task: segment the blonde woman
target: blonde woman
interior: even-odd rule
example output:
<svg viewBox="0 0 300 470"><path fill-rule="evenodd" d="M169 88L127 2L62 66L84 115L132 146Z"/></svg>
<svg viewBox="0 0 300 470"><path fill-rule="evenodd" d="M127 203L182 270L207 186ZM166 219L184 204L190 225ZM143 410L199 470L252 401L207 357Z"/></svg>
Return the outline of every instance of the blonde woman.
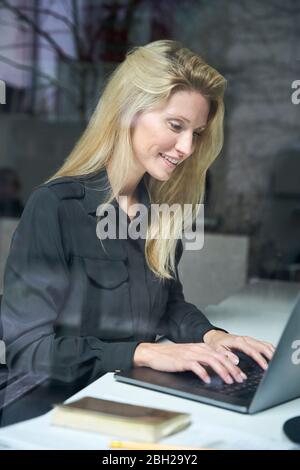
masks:
<svg viewBox="0 0 300 470"><path fill-rule="evenodd" d="M223 142L223 97L227 81L198 55L174 41L162 40L132 49L112 75L82 137L57 173L32 193L14 236L6 267L2 315L8 365L13 369L41 371L61 380L70 381L84 377L90 381L109 371L144 366L163 371L193 371L203 382L211 381L205 366L210 366L226 383L241 382L247 378L239 367L235 350L243 351L265 369L274 350L272 345L252 338L230 334L212 325L195 306L185 301L177 269L183 248L180 235L183 229L182 207L189 204L194 221L197 214L196 208L203 196L206 172L221 150ZM117 228L128 229L138 216L135 212L136 203L142 204L148 211L153 204L175 205L176 209L171 215L172 236L166 237L166 224L162 213L154 220L144 215L141 221L147 226L146 237L99 237L99 225L106 214L98 209L111 206L119 217L112 218ZM156 335L165 335L173 343L155 343Z"/></svg>

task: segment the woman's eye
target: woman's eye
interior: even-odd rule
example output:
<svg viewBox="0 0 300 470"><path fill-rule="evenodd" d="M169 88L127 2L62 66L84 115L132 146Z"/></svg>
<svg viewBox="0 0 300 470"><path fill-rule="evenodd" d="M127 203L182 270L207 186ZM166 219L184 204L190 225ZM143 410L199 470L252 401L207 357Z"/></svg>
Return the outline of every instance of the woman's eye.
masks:
<svg viewBox="0 0 300 470"><path fill-rule="evenodd" d="M197 132L194 132L194 137L199 138L201 137L201 133Z"/></svg>
<svg viewBox="0 0 300 470"><path fill-rule="evenodd" d="M171 122L170 123L170 124L175 131L178 132L181 130L182 130L182 126L178 125L179 124L175 124ZM201 133L199 132L194 132L193 135L193 137L197 138L201 137Z"/></svg>
<svg viewBox="0 0 300 470"><path fill-rule="evenodd" d="M183 128L179 125L175 124L171 122L170 123L171 125L174 130L179 131Z"/></svg>

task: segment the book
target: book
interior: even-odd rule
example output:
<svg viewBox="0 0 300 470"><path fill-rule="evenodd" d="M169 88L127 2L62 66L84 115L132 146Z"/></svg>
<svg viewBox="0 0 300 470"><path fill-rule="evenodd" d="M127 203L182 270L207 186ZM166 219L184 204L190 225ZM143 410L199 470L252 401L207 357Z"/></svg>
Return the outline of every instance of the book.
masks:
<svg viewBox="0 0 300 470"><path fill-rule="evenodd" d="M61 404L55 405L52 415L52 424L67 427L88 431L97 432L104 434L147 442L157 442L162 438L175 433L188 427L191 422L190 414L173 411L135 405L106 400L87 396L76 401L65 404Z"/></svg>

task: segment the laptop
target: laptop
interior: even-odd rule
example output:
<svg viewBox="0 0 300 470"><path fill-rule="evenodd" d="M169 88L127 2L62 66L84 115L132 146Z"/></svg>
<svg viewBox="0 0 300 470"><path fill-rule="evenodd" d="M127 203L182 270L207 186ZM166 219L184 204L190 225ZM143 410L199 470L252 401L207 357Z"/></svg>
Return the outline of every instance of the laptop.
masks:
<svg viewBox="0 0 300 470"><path fill-rule="evenodd" d="M206 384L191 371L173 373L157 371L147 367L137 368L115 373L114 377L117 381L142 387L234 411L249 414L253 414L291 400L300 397L300 295L299 295L271 361L269 363L268 368L265 372L253 359L241 352L235 351L240 359L239 367L245 372L248 378L243 383L225 384L219 376L209 368L207 368L212 383Z"/></svg>

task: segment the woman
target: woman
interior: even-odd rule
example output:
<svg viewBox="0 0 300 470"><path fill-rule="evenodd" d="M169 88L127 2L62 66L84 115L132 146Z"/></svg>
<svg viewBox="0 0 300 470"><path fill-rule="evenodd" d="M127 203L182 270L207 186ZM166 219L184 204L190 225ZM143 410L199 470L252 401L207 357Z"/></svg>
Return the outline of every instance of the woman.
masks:
<svg viewBox="0 0 300 470"><path fill-rule="evenodd" d="M221 150L223 141L223 98L226 82L224 78L197 55L173 41L162 40L131 50L124 61L114 72L83 135L59 171L49 180L37 188L30 197L13 239L6 267L2 313L8 365L12 368L47 372L51 376L68 382L83 377L90 381L109 371L142 366L169 372L191 370L206 382L211 381L205 366L210 366L226 383L241 382L247 378L237 365L238 359L232 350L240 350L252 357L265 369L274 352L273 345L247 337L235 336L213 326L195 306L185 301L178 275L177 268L183 249L180 237L183 228L179 209L171 214L172 236L165 237L166 226L163 213L156 221L148 220L146 237L135 239L128 237L98 237L98 230L104 215L99 209L111 203L119 217L113 218L116 227L128 230L135 212L135 203L142 203L148 210L151 204L192 205L192 216L196 217L196 206L203 198L206 172ZM165 335L175 343L155 343L156 335Z"/></svg>

